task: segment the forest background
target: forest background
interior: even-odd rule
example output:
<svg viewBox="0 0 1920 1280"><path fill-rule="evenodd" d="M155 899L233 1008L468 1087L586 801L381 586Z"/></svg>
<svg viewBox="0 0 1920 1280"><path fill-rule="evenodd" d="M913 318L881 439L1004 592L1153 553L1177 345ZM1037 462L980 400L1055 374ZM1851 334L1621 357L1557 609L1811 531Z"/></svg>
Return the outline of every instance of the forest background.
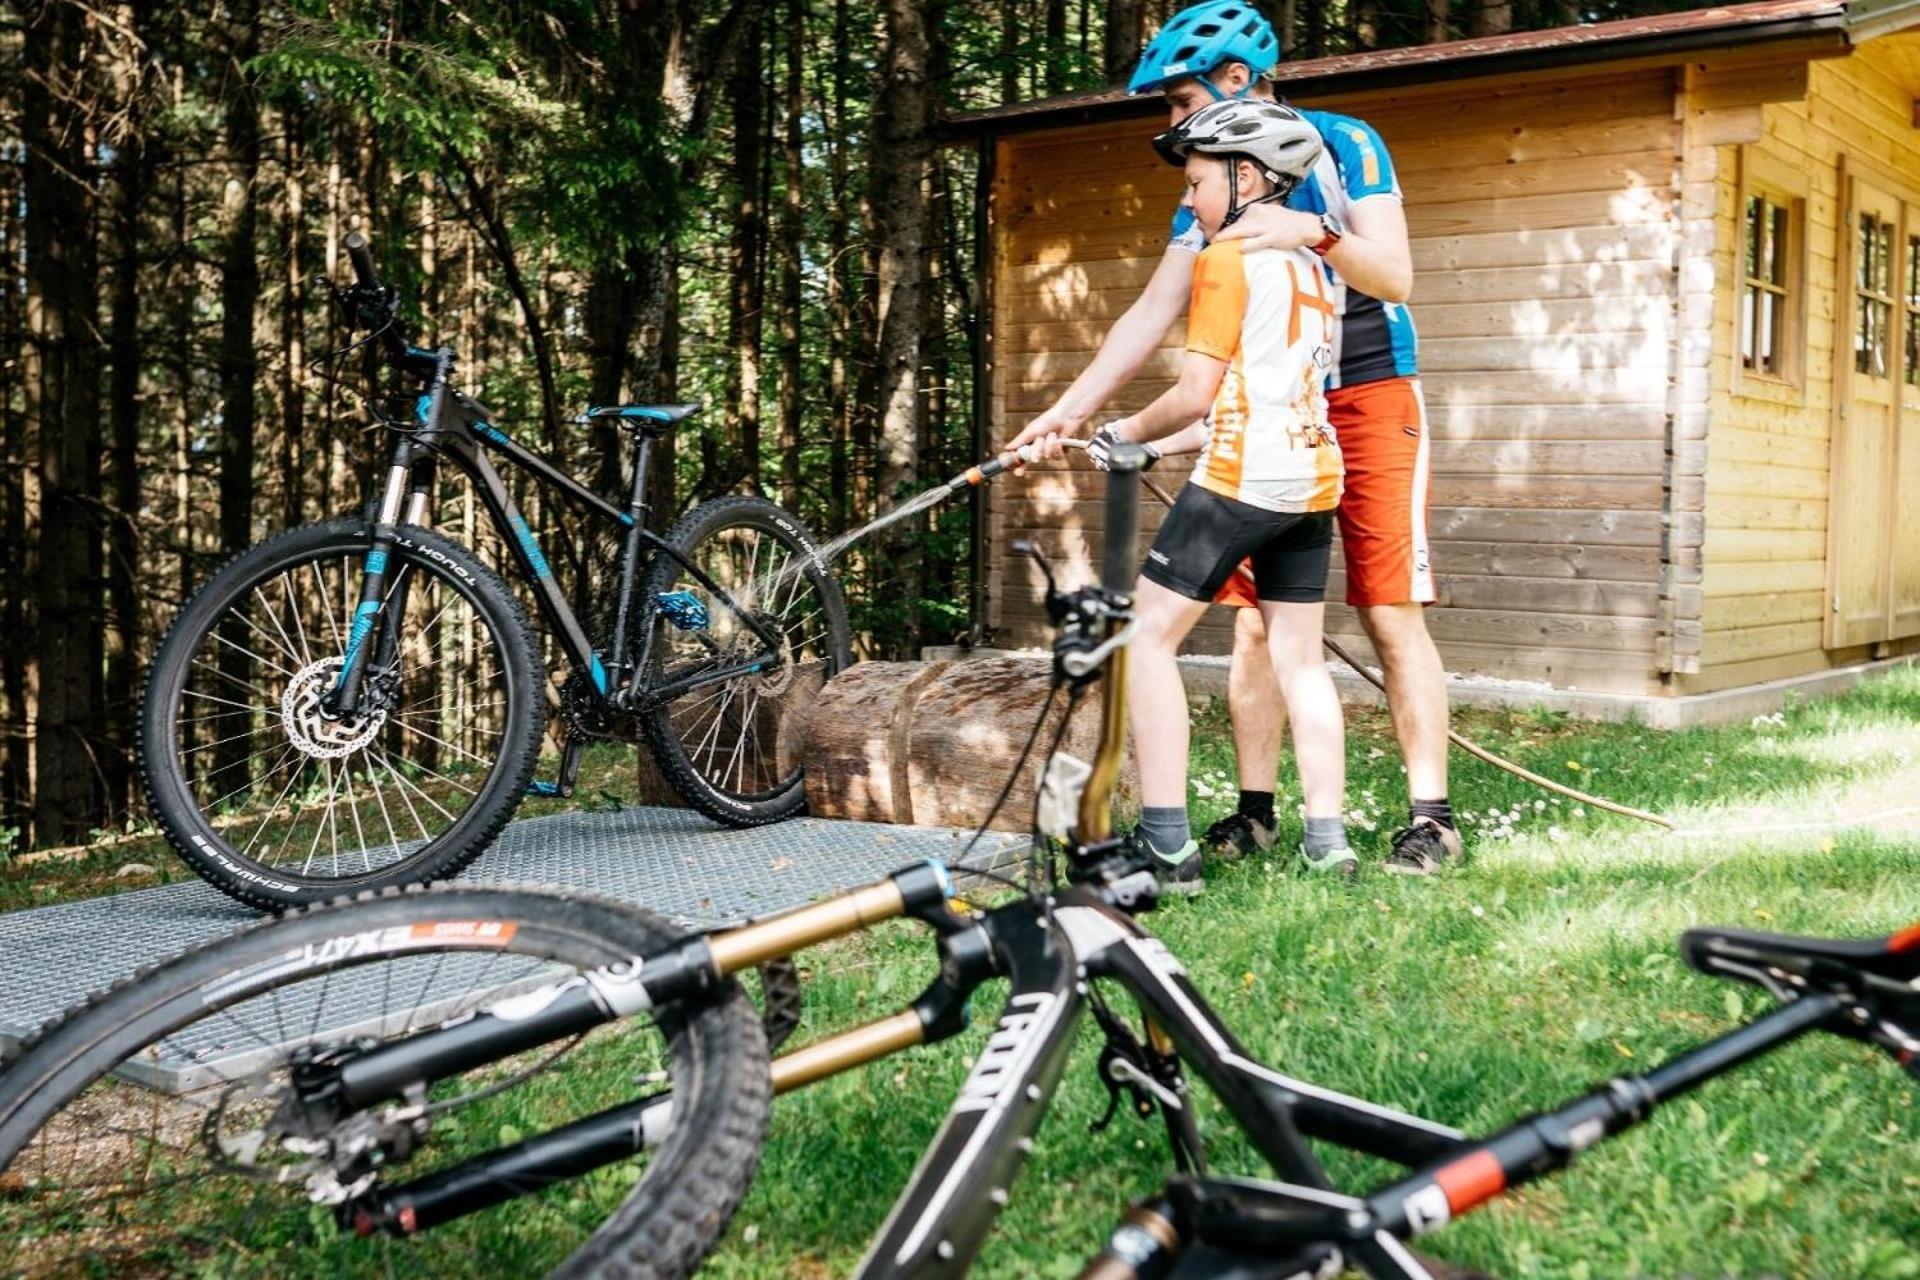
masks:
<svg viewBox="0 0 1920 1280"><path fill-rule="evenodd" d="M325 283L345 280L344 237L365 232L418 340L456 348L460 384L496 410L500 425L611 495L623 489L619 436L571 421L586 403L703 401L707 409L660 452L651 497L659 529L703 497L755 489L799 512L818 536L836 535L974 460L975 153L935 140L941 115L1121 81L1175 0L254 0L192 5L100 0L0 0L0 852L85 840L142 823L133 760L134 716L147 658L182 601L225 559L279 528L361 509L389 445L363 412L359 364L314 365L348 340ZM1291 58L1408 45L1690 7L1674 0L1261 0ZM843 566L861 651L900 654L968 628L970 510L956 502ZM584 574L595 549L571 540L564 509L519 494L556 560ZM449 481L438 522L474 533L474 504Z"/></svg>

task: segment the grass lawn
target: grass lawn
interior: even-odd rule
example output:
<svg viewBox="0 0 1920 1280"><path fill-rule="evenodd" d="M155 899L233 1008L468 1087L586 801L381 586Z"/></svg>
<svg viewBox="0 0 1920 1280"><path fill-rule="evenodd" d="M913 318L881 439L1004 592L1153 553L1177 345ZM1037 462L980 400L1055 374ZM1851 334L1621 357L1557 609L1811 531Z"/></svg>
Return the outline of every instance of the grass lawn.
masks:
<svg viewBox="0 0 1920 1280"><path fill-rule="evenodd" d="M1528 785L1456 753L1453 792L1470 840L1468 864L1425 882L1371 873L1351 887L1300 876L1279 856L1210 871L1208 894L1147 917L1251 1050L1287 1072L1481 1132L1620 1073L1644 1070L1761 1007L1759 993L1691 974L1673 949L1683 927L1710 922L1794 932L1878 934L1920 918L1920 849L1908 835L1920 810L1920 668L1907 668L1828 700L1734 728L1668 733L1525 713L1461 712L1465 734L1537 771L1675 819L1679 836L1543 796ZM1920 1277L1920 1162L1914 1161L1914 1081L1867 1048L1825 1037L1796 1045L1682 1100L1559 1178L1528 1188L1428 1239L1432 1253L1512 1277L1713 1276ZM899 1056L778 1101L762 1172L709 1274L720 1277L841 1276L853 1266L936 1128L997 1010L997 985L977 1003L978 1027L956 1043ZM1131 1198L1152 1191L1168 1171L1158 1127L1120 1118L1102 1135L1086 1132L1106 1097L1090 1072L1098 1040L1090 1027L977 1274L1020 1278L1075 1275ZM932 952L920 930L891 926L806 955L808 1016L797 1042L897 1009L932 976ZM1384 715L1357 709L1348 722L1355 847L1376 862L1405 802ZM133 859L182 875L170 856L133 842L84 857L11 868L0 882L0 907L127 887L113 870ZM1224 715L1208 708L1195 732L1195 822L1205 825L1233 803L1232 757ZM1201 1113L1217 1171L1263 1170L1207 1099ZM591 758L589 794L611 804L631 776L630 755L611 750ZM1341 1185L1360 1190L1390 1171L1376 1162L1342 1156L1331 1163Z"/></svg>
<svg viewBox="0 0 1920 1280"><path fill-rule="evenodd" d="M1299 1076L1483 1132L1623 1072L1641 1071L1761 1007L1759 992L1695 975L1678 961L1673 941L1687 925L1711 922L1807 933L1884 933L1920 917L1920 850L1909 836L1920 807L1920 670L1908 668L1835 700L1803 705L1745 727L1666 733L1531 714L1461 713L1462 732L1543 774L1676 819L1684 836L1548 799L1522 782L1455 753L1454 802L1469 812L1470 864L1429 882L1373 874L1346 888L1291 873L1282 857L1211 871L1207 895L1148 917L1247 1045L1269 1062ZM1517 1277L1719 1276L1920 1277L1920 1162L1915 1162L1915 1082L1868 1048L1824 1036L1802 1042L1682 1100L1556 1179L1534 1185L1428 1239L1434 1254ZM984 1033L977 1029L958 1045L901 1056L777 1102L772 1140L754 1190L708 1274L726 1277L842 1275L854 1264L936 1127ZM1098 1042L1090 1027L977 1274L1010 1277L1073 1276L1132 1198L1153 1189L1168 1169L1156 1126L1121 1119L1101 1135L1085 1131L1106 1098L1090 1071ZM924 942L900 927L812 956L808 1034L892 1009L931 975ZM1350 717L1349 771L1356 846L1377 858L1404 802L1385 716L1361 710ZM1210 708L1195 731L1195 822L1209 822L1233 804L1232 756L1225 716ZM1202 1115L1219 1171L1263 1172L1208 1099ZM1375 1161L1336 1159L1336 1181L1358 1190L1389 1171ZM1879 822L1846 830L1811 826L1877 816ZM997 1008L991 990L977 1012L983 1025Z"/></svg>

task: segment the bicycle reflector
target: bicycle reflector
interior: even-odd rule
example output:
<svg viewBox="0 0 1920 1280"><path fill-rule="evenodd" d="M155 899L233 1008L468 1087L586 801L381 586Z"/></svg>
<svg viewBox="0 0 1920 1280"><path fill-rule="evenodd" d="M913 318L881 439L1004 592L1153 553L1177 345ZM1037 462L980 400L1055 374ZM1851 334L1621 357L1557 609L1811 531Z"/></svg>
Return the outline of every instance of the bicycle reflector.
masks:
<svg viewBox="0 0 1920 1280"><path fill-rule="evenodd" d="M708 630L710 618L706 604L690 591L678 590L657 594L656 601L660 614L671 624L682 631L695 632Z"/></svg>

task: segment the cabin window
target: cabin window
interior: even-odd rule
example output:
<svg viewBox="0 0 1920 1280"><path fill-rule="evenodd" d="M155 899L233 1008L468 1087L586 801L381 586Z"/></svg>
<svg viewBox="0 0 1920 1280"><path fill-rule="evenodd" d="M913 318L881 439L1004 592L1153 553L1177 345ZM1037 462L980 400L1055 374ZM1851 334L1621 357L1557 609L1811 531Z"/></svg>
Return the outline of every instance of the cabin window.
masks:
<svg viewBox="0 0 1920 1280"><path fill-rule="evenodd" d="M1920 387L1920 236L1908 236L1906 259L1906 306L1907 310L1904 379L1908 385Z"/></svg>
<svg viewBox="0 0 1920 1280"><path fill-rule="evenodd" d="M1789 358L1793 312L1791 304L1794 229L1790 204L1762 194L1750 194L1746 201L1744 248L1744 279L1740 323L1741 363L1743 370L1783 379L1789 377Z"/></svg>
<svg viewBox="0 0 1920 1280"><path fill-rule="evenodd" d="M1894 241L1893 225L1875 213L1864 212L1859 215L1856 267L1857 316L1855 336L1855 372L1875 378L1889 378L1889 352L1894 306L1892 261Z"/></svg>

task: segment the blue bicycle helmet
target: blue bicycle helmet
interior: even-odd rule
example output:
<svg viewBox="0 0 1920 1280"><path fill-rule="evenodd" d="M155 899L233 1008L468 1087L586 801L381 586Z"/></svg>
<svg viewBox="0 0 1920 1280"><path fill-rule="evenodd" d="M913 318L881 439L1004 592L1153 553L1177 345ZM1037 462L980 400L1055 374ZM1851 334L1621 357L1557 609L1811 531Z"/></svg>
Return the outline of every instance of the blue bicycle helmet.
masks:
<svg viewBox="0 0 1920 1280"><path fill-rule="evenodd" d="M1144 50L1127 90L1131 95L1155 91L1174 81L1189 77L1200 78L1217 99L1225 97L1204 77L1223 63L1235 60L1246 65L1256 77L1269 71L1279 60L1279 41L1270 23L1249 0L1202 0L1171 17Z"/></svg>

